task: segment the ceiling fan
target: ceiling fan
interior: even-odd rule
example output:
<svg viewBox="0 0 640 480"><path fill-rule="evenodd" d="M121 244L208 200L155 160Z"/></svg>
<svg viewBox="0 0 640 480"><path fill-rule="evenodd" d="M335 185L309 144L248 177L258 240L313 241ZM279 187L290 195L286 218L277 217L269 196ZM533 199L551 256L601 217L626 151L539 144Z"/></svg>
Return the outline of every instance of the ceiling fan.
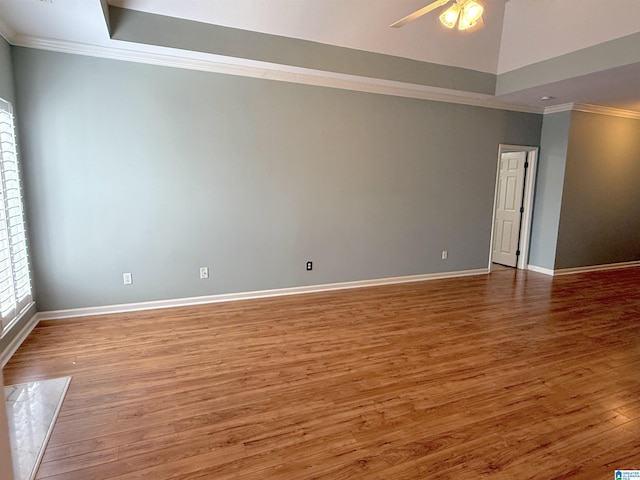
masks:
<svg viewBox="0 0 640 480"><path fill-rule="evenodd" d="M441 23L448 28L453 29L457 24L459 30L466 30L476 25L481 18L484 10L483 6L475 0L454 0L453 4L441 14L439 18ZM397 28L401 27L435 9L445 5L452 0L437 0L390 25L390 27Z"/></svg>

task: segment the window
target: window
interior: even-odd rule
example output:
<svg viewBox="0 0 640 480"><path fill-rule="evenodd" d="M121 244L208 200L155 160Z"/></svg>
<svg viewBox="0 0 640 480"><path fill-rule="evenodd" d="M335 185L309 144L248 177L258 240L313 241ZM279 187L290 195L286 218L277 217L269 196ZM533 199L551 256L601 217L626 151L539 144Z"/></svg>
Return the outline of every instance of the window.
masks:
<svg viewBox="0 0 640 480"><path fill-rule="evenodd" d="M31 285L28 260L22 197L15 136L14 120L11 103L0 99L0 257L0 314L3 329L10 325L32 301Z"/></svg>

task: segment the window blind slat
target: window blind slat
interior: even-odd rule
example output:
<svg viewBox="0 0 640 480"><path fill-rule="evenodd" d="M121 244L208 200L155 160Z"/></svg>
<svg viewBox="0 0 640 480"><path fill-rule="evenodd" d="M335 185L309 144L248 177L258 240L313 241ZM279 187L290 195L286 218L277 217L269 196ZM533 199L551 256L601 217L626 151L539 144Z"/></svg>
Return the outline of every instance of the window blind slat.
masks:
<svg viewBox="0 0 640 480"><path fill-rule="evenodd" d="M20 180L19 166L16 149L14 119L11 104L0 98L0 312L3 328L10 324L15 317L31 300L31 288L26 238L24 232L24 213Z"/></svg>

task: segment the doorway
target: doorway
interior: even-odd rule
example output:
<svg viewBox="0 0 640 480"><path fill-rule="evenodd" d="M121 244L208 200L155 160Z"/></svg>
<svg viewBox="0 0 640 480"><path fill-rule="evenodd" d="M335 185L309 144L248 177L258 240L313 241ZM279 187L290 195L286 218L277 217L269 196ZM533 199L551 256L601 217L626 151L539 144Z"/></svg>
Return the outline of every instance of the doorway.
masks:
<svg viewBox="0 0 640 480"><path fill-rule="evenodd" d="M526 269L528 261L530 233L538 152L538 147L510 145L499 145L491 236L489 259L489 272L494 263L519 269Z"/></svg>

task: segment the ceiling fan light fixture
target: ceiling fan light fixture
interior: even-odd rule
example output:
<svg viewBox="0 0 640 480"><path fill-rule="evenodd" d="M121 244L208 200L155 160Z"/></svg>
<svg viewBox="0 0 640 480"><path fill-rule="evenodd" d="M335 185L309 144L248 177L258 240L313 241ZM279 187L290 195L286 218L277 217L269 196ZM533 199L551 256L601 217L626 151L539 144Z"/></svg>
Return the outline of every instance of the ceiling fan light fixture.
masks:
<svg viewBox="0 0 640 480"><path fill-rule="evenodd" d="M476 22L470 22L464 16L460 18L458 29L462 31L462 30L466 30L476 25L478 23Z"/></svg>
<svg viewBox="0 0 640 480"><path fill-rule="evenodd" d="M440 7L451 4L439 17L440 22L446 27L453 30L457 25L459 30L466 30L477 25L482 26L483 23L482 18L484 8L480 0L430 0L430 3L399 20L389 26L393 28L398 28Z"/></svg>
<svg viewBox="0 0 640 480"><path fill-rule="evenodd" d="M455 27L459 17L461 9L460 4L455 3L452 5L440 15L439 19L444 26L451 29Z"/></svg>
<svg viewBox="0 0 640 480"><path fill-rule="evenodd" d="M469 0L462 6L462 13L460 17L459 27L458 25L459 30L465 30L472 27L476 25L478 21L482 16L484 10L483 6L474 0Z"/></svg>

